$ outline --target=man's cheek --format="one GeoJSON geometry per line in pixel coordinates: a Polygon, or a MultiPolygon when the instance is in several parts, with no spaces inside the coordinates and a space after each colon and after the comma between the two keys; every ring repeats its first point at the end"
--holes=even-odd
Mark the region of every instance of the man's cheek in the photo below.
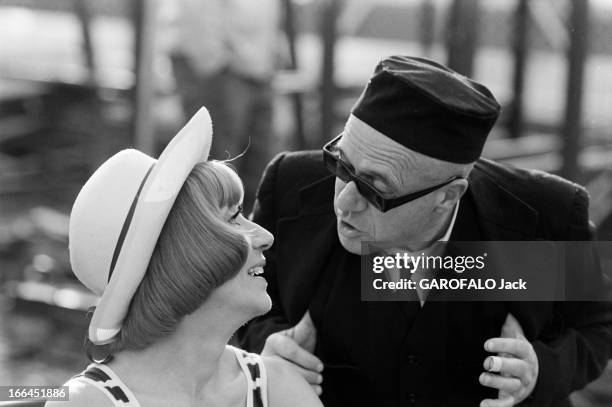
{"type": "Polygon", "coordinates": [[[368,238],[372,240],[379,240],[378,235],[379,231],[378,222],[376,215],[372,213],[372,209],[371,205],[365,212],[362,216],[360,225],[362,226],[364,232],[368,232],[368,238]]]}
{"type": "Polygon", "coordinates": [[[377,241],[388,241],[399,240],[402,236],[402,231],[409,226],[404,217],[397,216],[397,214],[383,213],[377,211],[376,213],[370,213],[370,225],[372,229],[371,233],[377,241]]]}
{"type": "Polygon", "coordinates": [[[335,178],[334,196],[337,197],[340,192],[344,187],[346,184],[338,178],[335,178]]]}
{"type": "Polygon", "coordinates": [[[346,184],[337,178],[335,179],[334,194],[334,198],[333,202],[334,206],[334,209],[337,209],[337,205],[338,197],[343,188],[346,184]]]}

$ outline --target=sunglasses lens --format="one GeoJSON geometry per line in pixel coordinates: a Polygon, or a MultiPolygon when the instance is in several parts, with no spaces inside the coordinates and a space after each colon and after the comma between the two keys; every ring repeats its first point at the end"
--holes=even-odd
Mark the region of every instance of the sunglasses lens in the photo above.
{"type": "Polygon", "coordinates": [[[350,182],[350,175],[344,166],[335,157],[330,154],[326,154],[325,159],[325,163],[327,168],[331,173],[344,182],[350,182]]]}
{"type": "Polygon", "coordinates": [[[342,163],[338,162],[337,161],[336,170],[336,175],[344,182],[350,182],[351,178],[350,174],[346,168],[342,163]]]}
{"type": "Polygon", "coordinates": [[[378,201],[378,196],[376,192],[369,185],[362,182],[356,179],[355,182],[357,188],[360,194],[375,207],[380,210],[380,205],[378,201]]]}
{"type": "Polygon", "coordinates": [[[360,194],[376,208],[382,210],[381,202],[379,202],[379,197],[376,191],[370,186],[359,179],[352,176],[350,172],[342,162],[330,152],[325,151],[324,158],[324,162],[328,170],[335,176],[345,183],[354,182],[360,194]]]}

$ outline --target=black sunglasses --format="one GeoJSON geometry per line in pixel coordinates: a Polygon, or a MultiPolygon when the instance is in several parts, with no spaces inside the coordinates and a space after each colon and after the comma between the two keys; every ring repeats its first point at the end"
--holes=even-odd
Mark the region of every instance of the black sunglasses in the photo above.
{"type": "Polygon", "coordinates": [[[341,160],[339,152],[335,147],[343,134],[340,134],[334,139],[323,146],[324,162],[328,170],[335,176],[346,183],[354,182],[360,194],[381,212],[385,212],[396,207],[415,200],[449,184],[455,180],[464,178],[459,176],[454,177],[440,184],[396,198],[385,199],[382,194],[368,182],[362,178],[356,175],[351,165],[341,160]]]}

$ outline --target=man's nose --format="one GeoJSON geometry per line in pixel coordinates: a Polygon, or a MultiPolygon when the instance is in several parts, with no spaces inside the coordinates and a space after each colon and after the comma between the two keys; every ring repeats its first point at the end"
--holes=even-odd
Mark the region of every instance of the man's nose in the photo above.
{"type": "Polygon", "coordinates": [[[336,202],[337,208],[345,212],[358,212],[362,211],[366,209],[368,204],[364,197],[360,194],[354,181],[350,181],[350,182],[344,185],[338,194],[336,202]]]}

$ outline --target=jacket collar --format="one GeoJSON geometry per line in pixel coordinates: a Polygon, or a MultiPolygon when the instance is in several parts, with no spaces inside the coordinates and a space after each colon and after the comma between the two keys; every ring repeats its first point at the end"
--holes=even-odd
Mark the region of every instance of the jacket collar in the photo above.
{"type": "Polygon", "coordinates": [[[275,242],[278,246],[277,251],[277,266],[283,269],[278,275],[279,284],[286,288],[280,291],[282,302],[285,306],[289,322],[295,324],[300,320],[308,306],[316,288],[320,275],[338,244],[335,216],[333,210],[334,178],[330,174],[303,188],[299,191],[298,216],[281,218],[278,222],[276,231],[277,237],[275,242]]]}
{"type": "Polygon", "coordinates": [[[302,188],[299,192],[298,212],[299,216],[322,215],[333,214],[333,201],[335,177],[332,175],[328,175],[302,188]]]}
{"type": "Polygon", "coordinates": [[[532,240],[535,236],[538,219],[538,212],[532,207],[502,185],[488,168],[484,161],[478,160],[469,178],[469,188],[467,193],[471,195],[475,206],[477,220],[483,234],[482,240],[491,240],[506,241],[517,240],[532,240]]]}

